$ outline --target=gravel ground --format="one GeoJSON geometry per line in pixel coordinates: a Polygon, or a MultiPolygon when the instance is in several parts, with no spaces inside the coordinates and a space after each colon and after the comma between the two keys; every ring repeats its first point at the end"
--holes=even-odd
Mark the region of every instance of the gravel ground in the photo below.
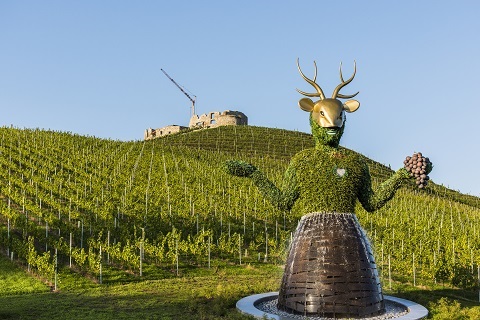
{"type": "MultiPolygon", "coordinates": [[[[272,300],[266,301],[254,306],[258,309],[267,313],[292,318],[290,319],[309,320],[334,320],[334,318],[316,317],[299,315],[295,315],[282,311],[278,310],[276,306],[279,299],[274,299],[272,300]]],[[[394,319],[408,313],[408,310],[403,306],[399,304],[389,300],[385,300],[386,313],[380,315],[362,318],[360,319],[371,320],[375,320],[394,319]]]]}

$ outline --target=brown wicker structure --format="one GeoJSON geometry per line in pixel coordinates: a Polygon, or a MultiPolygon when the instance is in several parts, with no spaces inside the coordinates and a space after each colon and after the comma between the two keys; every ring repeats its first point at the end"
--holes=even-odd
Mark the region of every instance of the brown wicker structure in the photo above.
{"type": "Polygon", "coordinates": [[[376,266],[369,242],[355,215],[348,213],[312,213],[302,217],[295,233],[286,265],[279,295],[278,308],[291,313],[329,317],[357,317],[380,314],[385,311],[383,296],[376,266]]]}

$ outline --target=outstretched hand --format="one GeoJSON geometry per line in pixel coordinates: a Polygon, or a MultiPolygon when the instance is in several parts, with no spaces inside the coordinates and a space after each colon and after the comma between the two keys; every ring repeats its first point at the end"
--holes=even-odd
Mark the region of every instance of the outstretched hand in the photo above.
{"type": "Polygon", "coordinates": [[[414,154],[410,158],[410,156],[406,157],[404,162],[405,168],[411,177],[413,177],[416,179],[415,184],[420,188],[424,188],[427,184],[430,179],[428,175],[433,169],[433,165],[430,161],[428,157],[425,157],[419,152],[414,154]]]}
{"type": "Polygon", "coordinates": [[[256,167],[246,162],[238,160],[227,160],[225,163],[225,168],[227,172],[227,173],[240,177],[250,177],[257,169],[256,167]]]}

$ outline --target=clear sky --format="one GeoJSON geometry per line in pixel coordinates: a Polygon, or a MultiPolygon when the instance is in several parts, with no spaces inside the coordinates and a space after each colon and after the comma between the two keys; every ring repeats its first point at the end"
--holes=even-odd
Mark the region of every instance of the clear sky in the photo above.
{"type": "Polygon", "coordinates": [[[305,75],[313,77],[313,59],[317,62],[319,73],[317,80],[328,98],[339,81],[338,67],[342,61],[345,79],[353,72],[353,60],[357,61],[357,77],[340,92],[350,94],[359,91],[360,110],[349,115],[341,144],[396,169],[402,166],[404,157],[420,150],[436,165],[430,176],[436,182],[465,193],[480,196],[479,102],[480,82],[480,1],[272,1],[87,1],[16,1],[0,0],[0,125],[50,129],[119,140],[141,140],[145,129],[173,124],[188,125],[191,103],[161,72],[161,67],[181,85],[197,96],[197,114],[230,109],[244,112],[249,117],[249,124],[309,132],[308,114],[298,108],[297,101],[303,97],[294,90],[315,91],[299,75],[296,68],[297,56],[305,75]]]}

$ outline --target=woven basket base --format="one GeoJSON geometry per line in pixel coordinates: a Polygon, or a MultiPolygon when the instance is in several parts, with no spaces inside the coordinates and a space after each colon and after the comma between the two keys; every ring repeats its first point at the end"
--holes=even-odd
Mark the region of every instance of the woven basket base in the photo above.
{"type": "Polygon", "coordinates": [[[299,223],[292,242],[284,273],[279,296],[278,308],[291,313],[322,316],[345,317],[356,317],[380,314],[385,311],[382,290],[376,266],[369,241],[354,214],[344,213],[312,213],[303,217],[299,223]]]}

